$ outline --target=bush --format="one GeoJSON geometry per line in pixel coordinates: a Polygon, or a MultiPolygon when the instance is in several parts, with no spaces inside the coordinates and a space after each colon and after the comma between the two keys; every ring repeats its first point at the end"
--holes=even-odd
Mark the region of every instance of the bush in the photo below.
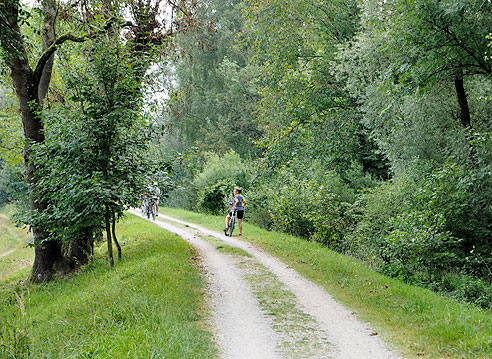
{"type": "Polygon", "coordinates": [[[418,195],[428,174],[432,169],[432,164],[421,161],[416,161],[396,177],[378,187],[368,189],[360,194],[351,211],[355,224],[352,232],[347,235],[346,244],[346,251],[351,254],[377,267],[383,263],[389,263],[386,257],[384,240],[394,228],[396,217],[408,213],[415,209],[418,201],[418,195]]]}
{"type": "Polygon", "coordinates": [[[209,153],[205,154],[206,160],[203,170],[195,176],[192,185],[197,194],[195,204],[196,208],[210,213],[217,214],[225,210],[225,204],[228,200],[232,200],[231,193],[235,185],[246,190],[248,189],[251,181],[251,174],[247,165],[243,163],[239,155],[232,150],[221,156],[214,153],[209,153]]]}
{"type": "Polygon", "coordinates": [[[451,273],[444,276],[436,286],[436,289],[440,291],[444,294],[460,301],[472,303],[486,309],[492,309],[492,285],[485,281],[462,274],[453,274],[451,273]]]}
{"type": "Polygon", "coordinates": [[[258,185],[252,185],[251,189],[248,193],[247,203],[247,207],[245,211],[245,215],[250,222],[262,228],[270,230],[273,226],[273,223],[268,206],[268,188],[261,187],[258,185]]]}
{"type": "Polygon", "coordinates": [[[227,196],[231,193],[234,187],[234,182],[230,179],[226,180],[223,180],[211,186],[202,189],[202,195],[198,203],[198,208],[206,213],[217,215],[224,213],[227,209],[227,204],[226,200],[227,196]]]}
{"type": "Polygon", "coordinates": [[[304,176],[300,176],[290,169],[284,168],[268,184],[264,183],[256,193],[256,199],[262,200],[262,205],[254,204],[251,209],[251,216],[256,219],[281,231],[325,244],[335,248],[341,246],[349,221],[347,214],[352,205],[343,199],[350,200],[354,197],[353,193],[334,172],[321,173],[318,166],[314,165],[304,171],[304,176]]]}
{"type": "Polygon", "coordinates": [[[450,292],[459,299],[467,301],[486,307],[490,304],[488,284],[492,275],[492,256],[490,251],[492,235],[492,191],[492,166],[488,160],[492,151],[491,140],[480,143],[474,151],[472,161],[460,164],[449,162],[436,168],[430,164],[417,161],[403,173],[387,183],[362,195],[355,204],[353,210],[357,223],[353,232],[347,236],[346,242],[350,251],[375,266],[388,275],[401,278],[406,281],[450,292]],[[444,280],[450,273],[461,273],[470,279],[461,281],[460,290],[454,290],[449,279],[444,280]]]}
{"type": "Polygon", "coordinates": [[[392,276],[398,277],[406,281],[419,284],[430,283],[442,274],[444,269],[455,265],[457,260],[452,250],[459,241],[448,232],[444,230],[445,221],[442,215],[435,214],[414,210],[414,211],[400,215],[393,219],[391,225],[394,229],[384,238],[382,251],[385,261],[382,271],[392,276]]]}

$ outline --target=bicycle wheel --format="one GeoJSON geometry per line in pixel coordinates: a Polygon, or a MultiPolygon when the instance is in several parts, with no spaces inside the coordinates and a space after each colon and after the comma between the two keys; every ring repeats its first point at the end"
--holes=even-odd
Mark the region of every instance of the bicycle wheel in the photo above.
{"type": "Polygon", "coordinates": [[[231,218],[228,232],[228,236],[231,237],[234,229],[235,222],[235,218],[234,214],[231,218]]]}

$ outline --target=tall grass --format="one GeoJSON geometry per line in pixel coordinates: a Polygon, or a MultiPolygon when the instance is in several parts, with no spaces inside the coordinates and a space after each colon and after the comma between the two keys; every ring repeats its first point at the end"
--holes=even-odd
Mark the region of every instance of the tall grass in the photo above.
{"type": "Polygon", "coordinates": [[[61,279],[44,285],[4,284],[0,287],[0,358],[214,358],[216,351],[212,343],[211,334],[204,329],[203,283],[195,264],[195,252],[186,242],[130,214],[117,228],[123,250],[123,257],[112,270],[108,267],[103,249],[97,254],[96,259],[71,278],[61,279]]]}
{"type": "MultiPolygon", "coordinates": [[[[332,251],[320,245],[287,235],[268,231],[244,223],[242,238],[262,247],[272,254],[278,257],[308,278],[322,286],[340,302],[355,312],[358,317],[370,323],[377,331],[381,335],[403,354],[409,357],[436,358],[492,358],[492,312],[444,298],[428,290],[412,286],[377,273],[359,261],[332,251]]],[[[209,216],[180,210],[163,208],[160,212],[219,231],[223,228],[223,217],[209,216]]]]}

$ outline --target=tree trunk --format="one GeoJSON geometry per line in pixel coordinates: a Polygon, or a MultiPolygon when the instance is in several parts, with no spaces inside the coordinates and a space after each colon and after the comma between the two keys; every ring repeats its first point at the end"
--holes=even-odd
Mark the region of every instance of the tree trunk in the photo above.
{"type": "Polygon", "coordinates": [[[113,251],[112,244],[111,223],[110,212],[108,208],[107,207],[105,216],[106,228],[106,232],[108,248],[108,261],[111,269],[114,265],[113,251]]]}
{"type": "MultiPolygon", "coordinates": [[[[0,29],[0,44],[8,55],[7,60],[16,95],[19,101],[26,143],[24,149],[24,159],[26,180],[30,194],[29,203],[31,211],[41,213],[46,209],[46,203],[38,197],[35,191],[37,180],[36,176],[37,168],[30,160],[32,149],[32,144],[45,142],[44,131],[42,122],[37,112],[40,108],[40,101],[38,92],[39,86],[39,80],[34,74],[30,66],[18,22],[19,2],[10,0],[0,3],[0,8],[2,19],[2,29],[0,29]]],[[[35,258],[31,276],[31,280],[35,282],[43,282],[49,280],[53,274],[54,264],[62,259],[61,244],[47,240],[47,232],[42,228],[33,227],[33,232],[35,251],[35,258]]]]}
{"type": "Polygon", "coordinates": [[[462,74],[458,74],[455,80],[455,87],[457,95],[457,98],[460,109],[460,117],[461,123],[464,128],[471,128],[471,121],[469,107],[466,93],[464,87],[464,83],[463,79],[462,74]]]}
{"type": "MultiPolygon", "coordinates": [[[[54,0],[44,0],[43,3],[44,18],[44,22],[42,36],[42,48],[43,52],[47,50],[49,46],[50,46],[55,42],[56,38],[55,28],[56,24],[56,4],[54,0]]],[[[51,83],[51,78],[54,61],[54,54],[52,54],[46,63],[43,69],[39,84],[38,93],[39,98],[41,103],[43,102],[48,92],[50,81],[51,83]]]]}
{"type": "Polygon", "coordinates": [[[121,260],[122,256],[122,251],[116,236],[115,231],[116,217],[114,212],[113,211],[112,222],[112,237],[115,244],[117,248],[118,255],[118,259],[121,260]]]}
{"type": "Polygon", "coordinates": [[[71,239],[68,254],[68,256],[74,260],[77,267],[88,263],[93,251],[93,236],[90,230],[86,230],[81,233],[79,237],[71,239]]]}

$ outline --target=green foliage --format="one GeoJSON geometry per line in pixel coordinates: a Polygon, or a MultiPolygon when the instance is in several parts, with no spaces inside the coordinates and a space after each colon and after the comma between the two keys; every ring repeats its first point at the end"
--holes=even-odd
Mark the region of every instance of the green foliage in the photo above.
{"type": "Polygon", "coordinates": [[[254,182],[248,192],[247,217],[248,221],[262,228],[267,229],[273,229],[273,223],[272,219],[271,212],[268,207],[269,203],[270,193],[270,188],[275,188],[272,186],[268,186],[265,184],[261,185],[260,183],[254,182]]]}
{"type": "Polygon", "coordinates": [[[227,204],[226,200],[232,191],[234,187],[234,182],[230,180],[221,180],[213,185],[202,188],[201,192],[202,194],[198,203],[198,208],[207,213],[218,215],[226,212],[227,204]]]}
{"type": "Polygon", "coordinates": [[[390,70],[402,81],[414,81],[418,84],[423,84],[430,79],[435,80],[449,76],[455,76],[457,70],[467,74],[491,74],[491,62],[485,59],[488,46],[487,35],[491,32],[492,28],[489,18],[492,13],[492,3],[473,0],[445,1],[432,1],[416,0],[410,1],[392,0],[381,6],[379,15],[384,14],[384,21],[375,17],[368,17],[368,23],[381,27],[381,31],[388,41],[387,54],[395,60],[394,65],[390,70]]]}
{"type": "Polygon", "coordinates": [[[404,213],[409,213],[415,208],[418,201],[417,196],[422,185],[422,181],[432,168],[431,165],[422,161],[416,161],[408,167],[405,172],[380,186],[369,190],[363,193],[355,203],[353,211],[357,223],[351,232],[347,237],[347,243],[346,250],[350,253],[361,258],[367,260],[377,266],[384,258],[382,253],[384,246],[383,239],[390,233],[393,228],[391,221],[404,213]]]}
{"type": "Polygon", "coordinates": [[[137,205],[141,189],[148,183],[145,175],[148,171],[146,153],[148,137],[145,120],[140,116],[141,98],[139,81],[134,74],[136,63],[123,54],[123,49],[119,43],[99,38],[87,60],[87,67],[84,71],[66,74],[69,102],[44,113],[47,126],[46,143],[36,148],[36,162],[40,164],[41,192],[49,204],[47,210],[42,214],[35,215],[33,219],[49,228],[50,236],[64,240],[97,232],[104,222],[104,214],[111,213],[121,214],[127,207],[137,205]]]}
{"type": "Polygon", "coordinates": [[[247,189],[248,188],[251,177],[247,164],[243,162],[243,161],[238,154],[231,150],[223,155],[221,155],[214,153],[209,153],[205,154],[206,161],[203,170],[194,178],[194,185],[198,188],[212,185],[224,179],[231,179],[235,181],[237,186],[247,189]]]}
{"type": "Polygon", "coordinates": [[[22,168],[23,160],[22,155],[23,137],[21,122],[18,114],[15,108],[18,104],[10,93],[7,88],[0,85],[0,205],[13,201],[21,201],[23,205],[27,205],[27,190],[23,173],[24,169],[22,168]]]}
{"type": "Polygon", "coordinates": [[[355,192],[334,172],[325,172],[319,162],[311,167],[299,165],[293,168],[283,168],[272,181],[271,177],[268,182],[256,182],[255,189],[249,198],[248,205],[248,218],[260,225],[267,228],[271,227],[298,236],[316,241],[335,248],[340,246],[347,229],[351,224],[350,209],[355,198],[355,192]]]}
{"type": "Polygon", "coordinates": [[[462,240],[455,254],[461,259],[460,266],[464,272],[483,278],[490,277],[490,267],[492,260],[490,255],[491,241],[491,229],[489,225],[492,215],[490,204],[492,200],[490,193],[492,184],[490,176],[490,164],[485,167],[471,168],[464,166],[458,166],[450,164],[437,171],[433,175],[429,184],[425,189],[423,200],[427,205],[428,211],[432,213],[440,213],[445,219],[445,229],[462,240]]]}
{"type": "Polygon", "coordinates": [[[461,274],[461,275],[451,273],[445,275],[436,285],[436,289],[440,291],[445,295],[462,302],[467,302],[483,308],[491,310],[492,308],[492,286],[489,282],[469,276],[461,274]]]}
{"type": "MultiPolygon", "coordinates": [[[[350,252],[372,263],[386,273],[413,283],[428,285],[433,288],[448,286],[440,284],[445,276],[460,273],[465,277],[486,280],[491,276],[490,235],[490,202],[491,179],[489,164],[480,167],[449,163],[437,168],[421,162],[417,162],[390,182],[365,194],[354,210],[358,217],[357,223],[352,232],[347,238],[347,247],[350,252]]],[[[488,161],[491,147],[489,138],[476,134],[475,154],[478,162],[488,161]]],[[[485,299],[481,299],[482,307],[485,299]]]]}
{"type": "Polygon", "coordinates": [[[23,134],[21,122],[18,112],[18,102],[14,97],[13,93],[6,87],[0,86],[0,157],[10,166],[15,167],[22,163],[23,163],[22,153],[23,145],[23,134]]]}
{"type": "Polygon", "coordinates": [[[18,201],[20,206],[27,206],[27,187],[25,181],[23,170],[22,166],[18,164],[14,166],[8,164],[0,159],[0,205],[8,203],[14,201],[18,201]]]}
{"type": "Polygon", "coordinates": [[[289,182],[285,183],[283,187],[277,189],[277,192],[273,192],[269,208],[272,214],[272,218],[275,228],[290,234],[306,238],[310,238],[316,241],[329,245],[334,248],[339,244],[339,241],[344,234],[344,211],[348,204],[344,203],[340,203],[335,194],[328,192],[324,186],[319,186],[315,183],[301,180],[293,183],[289,182]]]}
{"type": "Polygon", "coordinates": [[[258,99],[256,85],[258,81],[258,73],[256,67],[248,64],[248,50],[237,46],[236,35],[243,30],[242,12],[247,5],[247,0],[235,0],[225,3],[220,0],[206,0],[196,11],[196,21],[198,26],[177,37],[177,47],[184,55],[175,61],[175,71],[176,81],[171,88],[170,111],[168,121],[174,133],[174,137],[179,136],[179,144],[185,148],[197,145],[205,151],[222,152],[232,149],[244,158],[258,154],[253,145],[253,140],[259,137],[257,125],[253,120],[258,99]]]}
{"type": "Polygon", "coordinates": [[[342,177],[355,164],[360,164],[365,173],[371,173],[376,177],[385,177],[384,161],[378,158],[375,147],[361,123],[356,104],[333,75],[332,66],[338,43],[345,41],[352,36],[356,28],[358,9],[355,1],[326,1],[304,0],[300,1],[260,1],[252,5],[248,13],[248,28],[244,35],[245,40],[253,39],[254,61],[259,64],[263,76],[260,91],[261,99],[257,113],[257,119],[264,134],[258,143],[264,152],[259,164],[261,170],[267,173],[300,157],[302,161],[321,160],[327,171],[336,170],[342,177]]]}
{"type": "Polygon", "coordinates": [[[261,96],[257,116],[263,136],[257,143],[263,151],[262,156],[256,162],[257,175],[254,183],[252,204],[247,208],[252,220],[265,227],[271,227],[341,249],[345,246],[346,231],[353,225],[352,207],[358,191],[378,184],[378,180],[387,176],[387,165],[380,155],[366,128],[362,125],[357,105],[333,74],[333,63],[338,44],[351,38],[356,30],[359,10],[355,1],[328,1],[304,0],[300,1],[261,1],[253,3],[247,14],[247,27],[241,39],[253,49],[253,63],[259,67],[262,75],[260,91],[261,96]]]}
{"type": "Polygon", "coordinates": [[[491,85],[491,62],[483,58],[489,50],[485,36],[492,30],[488,19],[492,10],[491,3],[472,0],[458,1],[405,1],[395,0],[382,2],[367,0],[362,3],[362,21],[360,30],[353,40],[342,46],[338,56],[338,72],[347,83],[347,89],[361,101],[364,114],[364,124],[371,129],[373,138],[388,157],[394,170],[398,171],[415,158],[445,163],[450,155],[460,162],[467,161],[467,133],[463,133],[459,115],[461,110],[456,100],[455,80],[463,79],[471,114],[471,126],[481,131],[490,131],[490,114],[477,99],[487,97],[486,93],[491,85]]]}
{"type": "Polygon", "coordinates": [[[383,247],[381,255],[385,262],[382,272],[409,282],[422,283],[431,283],[437,279],[432,276],[440,276],[444,270],[456,265],[457,259],[456,253],[452,253],[453,242],[457,242],[445,228],[445,221],[442,215],[415,210],[409,213],[402,214],[391,220],[390,227],[392,228],[389,234],[384,238],[383,247]]]}
{"type": "Polygon", "coordinates": [[[169,192],[167,197],[162,199],[166,206],[180,208],[193,209],[196,202],[196,194],[193,185],[193,180],[203,167],[203,163],[205,160],[202,154],[198,152],[198,148],[194,148],[189,152],[184,154],[172,152],[174,157],[180,158],[173,166],[173,172],[171,176],[171,180],[174,184],[174,186],[169,192]]]}
{"type": "Polygon", "coordinates": [[[363,124],[370,129],[371,136],[390,161],[395,177],[392,181],[363,195],[353,208],[358,222],[347,239],[348,249],[386,272],[414,283],[427,284],[434,288],[449,274],[477,280],[490,278],[490,261],[491,235],[489,226],[490,216],[490,111],[484,107],[490,96],[491,80],[491,64],[486,55],[489,50],[486,37],[491,31],[491,24],[488,20],[492,11],[492,4],[473,0],[455,1],[365,1],[361,2],[361,27],[353,39],[340,46],[337,56],[337,78],[345,83],[345,88],[360,101],[363,114],[363,124]],[[478,134],[463,129],[463,104],[456,101],[457,90],[456,81],[462,81],[464,85],[471,116],[471,126],[478,134]]]}
{"type": "Polygon", "coordinates": [[[210,213],[218,214],[225,211],[228,200],[232,200],[231,194],[235,185],[245,190],[249,189],[251,178],[251,174],[249,170],[248,165],[243,162],[238,154],[231,150],[221,156],[214,153],[210,153],[206,154],[206,160],[203,170],[195,176],[192,187],[196,189],[196,199],[198,207],[210,213]]]}

